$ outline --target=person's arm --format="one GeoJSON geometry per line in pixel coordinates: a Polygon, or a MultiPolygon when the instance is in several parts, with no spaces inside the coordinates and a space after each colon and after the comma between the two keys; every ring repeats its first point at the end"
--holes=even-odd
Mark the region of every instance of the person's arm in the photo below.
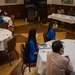
{"type": "Polygon", "coordinates": [[[72,64],[71,64],[69,56],[64,56],[68,59],[67,68],[66,66],[66,71],[64,71],[68,74],[70,74],[72,71],[72,64]]]}
{"type": "Polygon", "coordinates": [[[34,42],[33,41],[30,45],[31,52],[36,55],[37,55],[38,51],[37,53],[37,49],[34,42]]]}
{"type": "Polygon", "coordinates": [[[37,55],[38,53],[39,52],[34,52],[33,54],[37,55]]]}
{"type": "Polygon", "coordinates": [[[54,40],[55,38],[55,34],[52,30],[50,33],[51,38],[49,39],[54,40]]]}

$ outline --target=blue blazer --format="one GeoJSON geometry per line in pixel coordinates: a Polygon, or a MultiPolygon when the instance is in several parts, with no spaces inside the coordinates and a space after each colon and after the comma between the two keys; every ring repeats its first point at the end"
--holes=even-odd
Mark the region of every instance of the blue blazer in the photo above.
{"type": "Polygon", "coordinates": [[[33,40],[30,40],[29,43],[29,52],[30,50],[29,57],[30,61],[32,62],[36,61],[37,57],[38,56],[33,53],[37,52],[37,49],[33,40]]]}
{"type": "Polygon", "coordinates": [[[55,29],[51,28],[47,34],[47,36],[46,37],[51,40],[54,40],[55,38],[55,29]]]}

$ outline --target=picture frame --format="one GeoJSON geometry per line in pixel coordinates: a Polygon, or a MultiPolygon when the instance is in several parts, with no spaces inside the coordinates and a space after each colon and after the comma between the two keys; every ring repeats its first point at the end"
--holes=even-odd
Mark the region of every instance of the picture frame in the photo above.
{"type": "Polygon", "coordinates": [[[17,0],[5,0],[6,5],[7,4],[12,3],[17,3],[17,0]]]}
{"type": "Polygon", "coordinates": [[[61,3],[64,4],[73,4],[73,0],[61,0],[61,3]]]}

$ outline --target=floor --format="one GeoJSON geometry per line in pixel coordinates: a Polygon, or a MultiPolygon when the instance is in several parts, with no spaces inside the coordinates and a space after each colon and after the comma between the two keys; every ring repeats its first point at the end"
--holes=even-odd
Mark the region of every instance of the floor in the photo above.
{"type": "MultiPolygon", "coordinates": [[[[37,29],[38,33],[37,42],[40,44],[44,43],[43,35],[43,31],[44,33],[46,31],[48,27],[48,23],[46,24],[44,24],[40,23],[42,24],[37,24],[25,22],[25,20],[23,19],[18,19],[20,20],[15,20],[15,24],[14,22],[15,28],[15,35],[17,38],[16,49],[20,57],[21,51],[20,53],[20,44],[24,43],[24,42],[27,38],[28,37],[28,33],[29,29],[33,27],[37,29]]],[[[10,68],[9,62],[3,63],[5,64],[0,65],[0,75],[21,75],[21,64],[22,66],[21,58],[19,58],[19,61],[18,59],[14,59],[12,62],[12,66],[10,68]]],[[[75,32],[72,32],[68,30],[66,30],[62,28],[58,28],[56,31],[56,39],[66,39],[64,38],[69,39],[75,39],[75,32]]],[[[30,74],[27,67],[24,74],[25,75],[37,75],[37,67],[32,67],[31,70],[30,74]]]]}

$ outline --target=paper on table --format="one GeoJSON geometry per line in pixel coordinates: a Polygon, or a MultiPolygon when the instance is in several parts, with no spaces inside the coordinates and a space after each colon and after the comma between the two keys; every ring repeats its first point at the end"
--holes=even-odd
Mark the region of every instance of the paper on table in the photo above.
{"type": "Polygon", "coordinates": [[[40,50],[41,49],[44,48],[42,49],[50,48],[52,47],[48,44],[41,44],[38,46],[40,50]]]}

